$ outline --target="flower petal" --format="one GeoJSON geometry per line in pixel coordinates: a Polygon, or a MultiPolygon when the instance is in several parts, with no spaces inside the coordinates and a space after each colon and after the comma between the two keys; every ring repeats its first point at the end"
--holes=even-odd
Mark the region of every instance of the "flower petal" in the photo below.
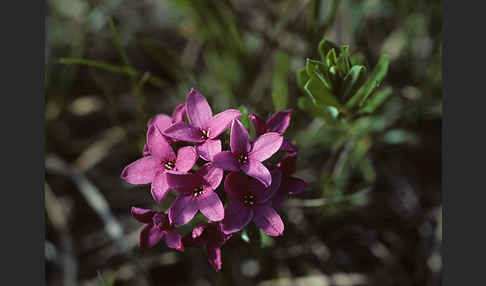
{"type": "Polygon", "coordinates": [[[171,230],[166,233],[165,238],[166,245],[170,248],[175,249],[179,251],[184,251],[184,246],[182,242],[182,238],[180,234],[175,230],[171,230]]]}
{"type": "Polygon", "coordinates": [[[177,158],[175,164],[175,166],[176,170],[184,172],[191,170],[195,163],[198,157],[195,148],[191,146],[186,146],[179,149],[177,154],[177,158]]]}
{"type": "Polygon", "coordinates": [[[204,181],[199,175],[192,173],[179,173],[170,171],[166,171],[167,181],[169,186],[176,191],[181,194],[185,194],[192,193],[193,190],[203,185],[204,181]]]}
{"type": "Polygon", "coordinates": [[[209,220],[214,221],[221,221],[224,217],[224,208],[220,199],[216,193],[210,188],[205,189],[205,193],[196,199],[199,209],[203,215],[205,215],[209,220]]]}
{"type": "Polygon", "coordinates": [[[255,194],[257,198],[257,202],[259,203],[263,203],[269,200],[277,191],[281,185],[282,177],[282,172],[278,169],[276,169],[271,171],[271,175],[272,179],[270,187],[267,188],[262,191],[258,191],[260,190],[256,188],[252,188],[255,190],[255,194]]]}
{"type": "Polygon", "coordinates": [[[290,154],[286,156],[276,165],[281,169],[284,176],[287,177],[292,175],[296,170],[297,158],[297,154],[290,154]]]}
{"type": "Polygon", "coordinates": [[[208,227],[210,225],[206,223],[195,227],[192,232],[191,235],[192,238],[195,239],[199,238],[208,227]]]}
{"type": "Polygon", "coordinates": [[[283,141],[279,151],[291,153],[294,153],[298,151],[297,147],[291,142],[289,140],[283,139],[283,141]]]}
{"type": "Polygon", "coordinates": [[[270,132],[264,134],[257,138],[253,145],[252,149],[248,156],[249,158],[260,161],[263,161],[269,158],[279,150],[282,144],[283,138],[279,133],[274,132],[270,132]]]}
{"type": "Polygon", "coordinates": [[[284,225],[281,218],[275,210],[271,207],[267,205],[258,205],[255,209],[255,215],[253,219],[254,223],[260,228],[261,228],[264,233],[270,236],[278,236],[282,234],[284,230],[284,225]]]}
{"type": "Polygon", "coordinates": [[[172,123],[176,123],[179,122],[184,121],[184,117],[186,116],[186,106],[184,102],[183,104],[179,104],[174,110],[172,114],[172,123]]]}
{"type": "Polygon", "coordinates": [[[285,179],[285,185],[283,186],[286,190],[286,194],[287,193],[290,195],[294,195],[302,193],[307,186],[307,184],[302,180],[298,178],[292,177],[285,179]]]}
{"type": "Polygon", "coordinates": [[[162,132],[172,124],[172,118],[169,116],[165,114],[158,114],[152,118],[147,124],[147,126],[148,128],[153,125],[161,132],[162,132]]]}
{"type": "Polygon", "coordinates": [[[208,258],[209,262],[215,270],[216,271],[220,271],[222,267],[221,251],[219,247],[209,246],[207,248],[208,254],[208,258]]]}
{"type": "Polygon", "coordinates": [[[241,117],[241,112],[235,109],[229,109],[217,114],[209,120],[203,128],[209,131],[209,137],[211,138],[215,138],[218,136],[228,128],[234,119],[241,117]]]}
{"type": "Polygon", "coordinates": [[[147,147],[151,155],[156,158],[160,158],[163,161],[173,161],[176,157],[174,152],[172,148],[160,131],[153,125],[148,128],[147,134],[147,147]]]}
{"type": "Polygon", "coordinates": [[[288,177],[283,180],[281,185],[277,192],[273,196],[271,199],[271,205],[276,209],[280,208],[280,207],[289,195],[295,195],[301,193],[306,188],[307,184],[303,180],[293,177],[288,177]]]}
{"type": "Polygon", "coordinates": [[[188,142],[192,142],[199,143],[205,141],[201,138],[201,134],[200,130],[182,121],[180,122],[175,123],[163,131],[163,135],[175,139],[188,142]]]}
{"type": "Polygon", "coordinates": [[[260,162],[259,161],[250,159],[247,163],[241,166],[241,170],[244,172],[248,175],[260,181],[265,187],[269,187],[271,184],[272,180],[271,175],[268,169],[260,162]]]}
{"type": "Polygon", "coordinates": [[[256,114],[252,113],[249,117],[252,122],[255,129],[256,135],[259,136],[267,132],[266,124],[264,120],[259,116],[256,114]]]}
{"type": "Polygon", "coordinates": [[[133,162],[124,168],[121,174],[121,178],[131,184],[146,184],[151,183],[153,179],[158,170],[161,168],[160,161],[151,156],[147,156],[139,159],[133,162]]]}
{"type": "Polygon", "coordinates": [[[275,209],[276,209],[280,208],[283,203],[287,197],[287,193],[283,192],[280,189],[279,191],[275,193],[271,200],[271,206],[275,209]]]}
{"type": "Polygon", "coordinates": [[[186,108],[189,121],[192,125],[196,127],[201,128],[205,127],[206,123],[212,118],[212,112],[210,107],[205,97],[195,89],[191,89],[187,97],[186,104],[186,108]]]}
{"type": "Polygon", "coordinates": [[[150,150],[148,148],[147,144],[144,144],[142,155],[145,156],[151,155],[150,154],[150,150]]]}
{"type": "Polygon", "coordinates": [[[222,229],[225,234],[230,234],[241,230],[252,220],[254,213],[253,209],[245,207],[243,204],[238,201],[233,201],[227,205],[225,210],[224,217],[221,225],[222,229]]]}
{"type": "Polygon", "coordinates": [[[251,148],[250,141],[250,137],[247,130],[245,128],[241,122],[237,119],[233,120],[230,136],[230,145],[232,153],[236,154],[247,153],[249,152],[251,148]]]}
{"type": "Polygon", "coordinates": [[[165,171],[161,170],[155,176],[151,185],[151,192],[152,196],[157,203],[159,204],[163,201],[164,201],[170,189],[170,188],[167,181],[167,177],[165,171]]]}
{"type": "Polygon", "coordinates": [[[198,207],[192,196],[178,196],[174,201],[171,206],[169,210],[169,216],[170,222],[176,225],[183,225],[189,222],[195,215],[198,209],[198,207]]]}
{"type": "Polygon", "coordinates": [[[217,168],[211,163],[207,163],[201,167],[196,173],[198,175],[203,178],[203,179],[206,183],[210,185],[213,190],[216,190],[217,188],[220,184],[222,180],[223,176],[223,170],[219,168],[217,168]]]}
{"type": "Polygon", "coordinates": [[[140,234],[139,241],[140,248],[141,247],[146,248],[150,248],[157,244],[163,237],[164,236],[166,232],[161,230],[157,227],[151,224],[147,224],[142,230],[140,234]]]}
{"type": "Polygon", "coordinates": [[[260,194],[264,194],[266,192],[265,187],[261,182],[248,176],[243,173],[239,172],[232,172],[227,175],[224,183],[224,187],[225,191],[230,198],[234,201],[241,201],[242,197],[247,193],[250,192],[258,197],[260,194]]]}
{"type": "Polygon", "coordinates": [[[292,110],[290,109],[282,111],[276,113],[269,118],[266,122],[267,132],[277,132],[281,134],[283,134],[288,127],[291,119],[291,116],[292,110]]]}
{"type": "Polygon", "coordinates": [[[150,223],[152,222],[152,218],[155,212],[153,210],[140,208],[136,207],[132,207],[130,212],[131,212],[132,217],[133,217],[138,221],[144,223],[150,223]]]}
{"type": "Polygon", "coordinates": [[[239,171],[240,169],[240,165],[234,154],[230,151],[222,151],[214,156],[212,162],[215,167],[220,168],[224,170],[235,171],[239,171]]]}
{"type": "Polygon", "coordinates": [[[221,152],[221,141],[218,139],[207,139],[206,141],[201,144],[197,145],[196,144],[196,149],[199,156],[203,159],[207,161],[212,161],[215,155],[221,152]]]}

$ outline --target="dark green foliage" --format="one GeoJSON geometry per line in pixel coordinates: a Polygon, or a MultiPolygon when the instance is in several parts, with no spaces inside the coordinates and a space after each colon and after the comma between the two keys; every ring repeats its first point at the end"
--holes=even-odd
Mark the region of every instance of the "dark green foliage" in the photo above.
{"type": "MultiPolygon", "coordinates": [[[[375,108],[371,107],[367,107],[369,103],[373,103],[373,106],[377,105],[373,94],[380,85],[387,73],[389,60],[386,56],[382,56],[375,67],[369,75],[365,66],[352,63],[360,60],[356,58],[351,57],[348,46],[342,46],[340,47],[324,38],[319,44],[318,49],[321,59],[317,60],[306,59],[306,68],[298,71],[297,74],[298,84],[312,100],[312,102],[318,109],[322,109],[331,106],[336,108],[339,112],[345,116],[352,116],[359,111],[366,110],[366,113],[375,108]]],[[[383,94],[381,94],[381,98],[383,101],[383,94]]],[[[325,119],[329,120],[325,115],[325,119]]]]}
{"type": "MultiPolygon", "coordinates": [[[[382,56],[372,71],[368,73],[368,68],[361,64],[365,60],[361,54],[351,55],[348,45],[339,46],[324,38],[318,43],[319,60],[306,59],[306,68],[297,71],[297,83],[307,96],[299,98],[299,108],[310,112],[317,118],[321,119],[324,123],[312,138],[315,143],[331,150],[334,157],[322,172],[324,197],[330,200],[330,204],[327,209],[332,213],[339,211],[344,191],[356,192],[372,185],[377,177],[369,152],[373,143],[373,137],[383,132],[390,123],[388,119],[374,114],[378,108],[384,104],[391,94],[392,88],[378,89],[387,74],[389,60],[387,56],[382,56]],[[349,190],[351,177],[356,175],[360,176],[360,182],[349,190]]],[[[349,203],[354,204],[355,200],[344,200],[349,203]]],[[[366,200],[360,199],[358,205],[366,200]]]]}

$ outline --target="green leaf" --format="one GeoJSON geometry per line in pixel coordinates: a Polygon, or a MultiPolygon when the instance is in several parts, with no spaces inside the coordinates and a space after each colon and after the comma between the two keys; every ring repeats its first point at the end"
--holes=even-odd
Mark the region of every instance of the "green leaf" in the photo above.
{"type": "Polygon", "coordinates": [[[340,107],[340,106],[337,100],[330,90],[326,88],[322,81],[314,77],[310,79],[304,87],[304,89],[311,98],[313,100],[314,104],[325,107],[331,105],[329,106],[333,106],[340,107]]]}
{"type": "Polygon", "coordinates": [[[362,108],[361,107],[360,113],[373,113],[377,109],[388,99],[392,92],[392,87],[388,87],[384,89],[376,92],[372,97],[367,100],[362,108]]]}
{"type": "Polygon", "coordinates": [[[391,144],[407,144],[414,145],[418,143],[418,139],[416,135],[408,131],[400,129],[395,129],[387,132],[383,137],[383,139],[386,143],[391,144]]]}
{"type": "Polygon", "coordinates": [[[324,85],[327,89],[332,90],[332,85],[330,81],[326,76],[324,64],[321,62],[309,59],[307,59],[306,64],[306,69],[307,75],[311,78],[318,78],[324,85]]]}
{"type": "Polygon", "coordinates": [[[338,72],[340,77],[342,78],[348,74],[350,68],[349,57],[349,50],[348,46],[342,46],[337,61],[338,72]]]}
{"type": "Polygon", "coordinates": [[[318,46],[318,50],[321,58],[324,62],[326,60],[326,56],[331,49],[339,50],[338,49],[339,47],[335,44],[332,42],[327,40],[327,38],[324,38],[319,42],[318,46]]]}
{"type": "Polygon", "coordinates": [[[308,76],[311,77],[317,72],[322,73],[321,68],[321,67],[323,64],[322,62],[314,60],[307,58],[306,61],[306,71],[308,76]]]}
{"type": "MultiPolygon", "coordinates": [[[[122,74],[132,78],[135,77],[140,78],[141,73],[129,66],[116,66],[105,62],[93,60],[78,58],[61,58],[57,61],[61,64],[72,65],[82,65],[96,68],[110,72],[115,73],[122,74]]],[[[167,83],[161,79],[151,74],[147,81],[147,82],[153,86],[165,90],[167,87],[167,83]]]]}
{"type": "Polygon", "coordinates": [[[350,59],[351,65],[365,65],[365,59],[364,55],[360,52],[357,52],[350,56],[350,59]]]}
{"type": "Polygon", "coordinates": [[[123,47],[119,37],[118,32],[116,28],[112,17],[109,17],[108,21],[112,33],[113,39],[113,43],[122,61],[125,66],[131,66],[131,64],[129,59],[123,47]]]}
{"type": "Polygon", "coordinates": [[[274,56],[274,72],[272,80],[272,97],[275,111],[279,111],[284,109],[287,107],[288,95],[288,81],[290,70],[290,65],[289,58],[288,54],[282,51],[277,51],[274,56]]]}
{"type": "Polygon", "coordinates": [[[364,84],[361,87],[351,98],[346,104],[346,108],[351,109],[357,106],[362,104],[373,91],[380,85],[387,73],[389,60],[388,56],[381,56],[376,66],[371,73],[364,84]]]}
{"type": "Polygon", "coordinates": [[[267,235],[260,229],[261,245],[262,248],[266,247],[270,247],[274,245],[275,243],[274,239],[271,237],[267,235]]]}
{"type": "Polygon", "coordinates": [[[323,120],[327,122],[331,122],[335,121],[335,120],[332,113],[329,112],[332,111],[326,108],[327,107],[319,106],[315,105],[310,97],[306,96],[305,96],[298,98],[298,104],[299,108],[305,111],[310,112],[313,116],[322,118],[323,120]]]}
{"type": "Polygon", "coordinates": [[[242,105],[237,109],[240,111],[242,115],[239,119],[239,120],[244,126],[244,127],[248,129],[250,125],[249,113],[247,107],[243,105],[242,105]]]}
{"type": "Polygon", "coordinates": [[[337,64],[337,59],[336,50],[334,49],[332,49],[327,53],[325,62],[329,68],[337,64]]]}
{"type": "Polygon", "coordinates": [[[100,271],[98,271],[98,275],[99,283],[100,286],[113,286],[115,283],[116,277],[116,273],[109,273],[108,278],[105,278],[100,271]]]}
{"type": "Polygon", "coordinates": [[[303,89],[305,85],[309,79],[310,78],[307,74],[307,72],[305,68],[304,68],[297,71],[297,83],[299,87],[303,89]]]}
{"type": "Polygon", "coordinates": [[[352,205],[357,206],[364,206],[369,203],[368,193],[369,191],[365,189],[365,190],[354,193],[347,198],[352,205]]]}
{"type": "Polygon", "coordinates": [[[370,158],[366,157],[360,162],[360,163],[359,167],[364,178],[366,182],[371,183],[375,181],[376,177],[376,172],[372,162],[370,158]]]}
{"type": "Polygon", "coordinates": [[[243,230],[240,235],[241,235],[242,240],[248,243],[250,243],[250,239],[246,231],[244,230],[243,230]]]}
{"type": "Polygon", "coordinates": [[[349,70],[348,74],[344,77],[342,85],[343,95],[343,99],[346,100],[352,96],[358,89],[363,82],[364,82],[366,73],[366,68],[363,66],[355,65],[349,70]]]}

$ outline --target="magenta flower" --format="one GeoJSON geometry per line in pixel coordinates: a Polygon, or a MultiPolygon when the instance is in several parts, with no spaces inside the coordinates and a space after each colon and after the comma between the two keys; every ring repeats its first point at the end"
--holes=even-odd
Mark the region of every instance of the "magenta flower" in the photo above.
{"type": "Polygon", "coordinates": [[[297,154],[293,153],[283,158],[281,162],[277,166],[282,172],[282,182],[279,188],[271,199],[273,208],[279,208],[288,195],[294,195],[299,194],[303,192],[307,185],[304,181],[291,175],[296,171],[297,154]]]}
{"type": "MultiPolygon", "coordinates": [[[[265,121],[259,116],[253,113],[249,116],[255,128],[256,135],[259,136],[268,132],[276,132],[283,135],[290,123],[292,109],[282,111],[278,112],[273,115],[266,121],[265,121]]],[[[284,138],[279,151],[288,152],[296,152],[297,148],[289,141],[284,138]]]]}
{"type": "Polygon", "coordinates": [[[177,157],[170,145],[156,127],[152,124],[147,133],[147,147],[150,155],[141,158],[125,167],[122,172],[121,178],[132,184],[147,184],[152,183],[151,188],[151,193],[154,199],[157,203],[161,203],[165,198],[169,190],[169,186],[167,183],[166,170],[176,170],[180,172],[187,172],[193,167],[197,159],[197,155],[195,149],[190,146],[183,147],[178,150],[177,157]]]}
{"type": "Polygon", "coordinates": [[[279,169],[272,170],[272,182],[271,186],[267,188],[258,181],[243,174],[238,172],[232,172],[227,175],[224,184],[225,191],[231,199],[231,203],[226,206],[224,218],[222,222],[222,229],[225,234],[230,234],[241,230],[252,220],[266,234],[272,236],[278,236],[282,234],[284,230],[284,225],[280,217],[273,207],[266,204],[280,185],[282,173],[279,169]]]}
{"type": "Polygon", "coordinates": [[[211,222],[195,227],[191,233],[185,236],[183,240],[185,245],[190,246],[205,248],[208,254],[209,261],[213,268],[217,271],[221,270],[222,265],[221,252],[221,248],[224,243],[233,235],[228,235],[223,233],[219,224],[214,222],[211,222]]]}
{"type": "Polygon", "coordinates": [[[248,132],[238,119],[235,119],[232,124],[230,139],[230,143],[231,151],[224,151],[219,153],[214,156],[213,161],[214,166],[225,170],[234,171],[241,171],[263,183],[266,187],[270,186],[272,178],[269,171],[261,162],[269,158],[278,151],[282,143],[283,139],[282,135],[276,132],[272,132],[266,133],[257,138],[253,144],[251,144],[248,132]]]}
{"type": "Polygon", "coordinates": [[[172,125],[162,133],[166,136],[178,140],[196,143],[196,149],[200,157],[207,161],[211,161],[214,154],[216,154],[216,150],[221,148],[221,141],[217,137],[228,128],[232,120],[241,116],[241,112],[234,109],[229,109],[213,116],[212,111],[205,97],[193,88],[187,96],[186,105],[186,109],[190,125],[182,121],[172,125]]]}
{"type": "MultiPolygon", "coordinates": [[[[147,124],[147,128],[150,129],[150,126],[154,125],[161,133],[170,126],[175,123],[183,121],[186,115],[186,111],[185,104],[179,104],[173,111],[172,118],[164,114],[158,114],[153,118],[149,120],[147,124]]],[[[150,154],[146,143],[143,149],[143,155],[145,156],[150,154]]],[[[177,142],[177,140],[172,139],[168,137],[164,138],[171,144],[177,142]]]]}
{"type": "Polygon", "coordinates": [[[194,217],[198,210],[211,221],[221,221],[224,216],[224,207],[219,197],[214,191],[219,185],[223,177],[223,170],[213,167],[211,163],[207,163],[194,173],[184,174],[173,172],[168,172],[167,177],[170,187],[180,194],[172,204],[169,210],[169,217],[172,223],[176,225],[182,225],[187,223],[194,217]]]}
{"type": "Polygon", "coordinates": [[[162,238],[165,238],[165,241],[168,247],[181,251],[184,251],[184,246],[180,234],[176,231],[165,213],[142,208],[132,207],[131,210],[131,214],[137,221],[147,224],[140,233],[139,242],[140,247],[150,248],[159,243],[162,238]]]}

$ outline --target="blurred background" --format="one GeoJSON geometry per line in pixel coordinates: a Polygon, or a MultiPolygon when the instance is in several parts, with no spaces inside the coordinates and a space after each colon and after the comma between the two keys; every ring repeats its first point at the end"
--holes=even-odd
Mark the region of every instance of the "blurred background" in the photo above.
{"type": "Polygon", "coordinates": [[[442,1],[372,0],[281,0],[277,1],[239,0],[48,0],[46,23],[46,84],[45,267],[48,285],[318,285],[341,286],[364,285],[440,285],[442,228],[441,185],[442,53],[442,1]],[[300,149],[296,176],[309,183],[305,192],[288,200],[279,211],[285,223],[285,235],[272,239],[264,236],[257,246],[236,235],[222,248],[223,270],[216,273],[211,267],[203,250],[188,248],[181,254],[161,244],[151,249],[140,249],[137,244],[141,225],[130,216],[130,206],[166,209],[173,198],[156,207],[147,186],[131,186],[119,178],[123,167],[141,156],[146,133],[146,122],[157,113],[171,114],[173,108],[184,101],[190,87],[198,88],[208,99],[214,112],[241,106],[266,118],[280,109],[293,108],[292,122],[286,134],[300,149]],[[306,58],[319,59],[317,45],[324,36],[341,45],[346,45],[372,70],[381,55],[388,55],[390,63],[383,87],[392,89],[391,97],[374,113],[344,128],[331,126],[308,110],[302,98],[307,95],[297,86],[296,72],[305,66],[306,58]]]}

